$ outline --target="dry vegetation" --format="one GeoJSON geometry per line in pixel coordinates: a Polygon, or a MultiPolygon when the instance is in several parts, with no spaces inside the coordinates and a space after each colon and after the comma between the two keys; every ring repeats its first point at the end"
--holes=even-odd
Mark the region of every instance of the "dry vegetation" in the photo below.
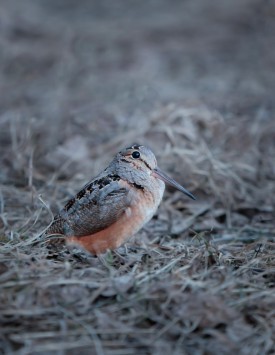
{"type": "Polygon", "coordinates": [[[275,84],[275,8],[273,2],[251,1],[175,1],[172,8],[169,2],[126,2],[54,1],[27,0],[23,2],[1,0],[0,32],[0,138],[1,142],[0,199],[0,353],[7,354],[168,354],[275,354],[275,263],[274,258],[275,210],[275,104],[274,100],[275,84]],[[65,246],[50,250],[39,236],[56,212],[71,195],[106,165],[118,149],[135,141],[149,144],[156,153],[160,166],[195,194],[198,199],[193,202],[169,188],[162,204],[153,220],[124,247],[97,258],[75,249],[69,250],[65,246]]]}

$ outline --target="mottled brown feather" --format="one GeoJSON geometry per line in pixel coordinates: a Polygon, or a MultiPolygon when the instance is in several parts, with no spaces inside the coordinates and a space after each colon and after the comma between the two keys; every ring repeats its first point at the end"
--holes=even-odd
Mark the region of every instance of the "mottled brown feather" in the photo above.
{"type": "Polygon", "coordinates": [[[113,179],[108,178],[102,184],[102,178],[99,184],[97,179],[92,183],[89,184],[77,194],[75,198],[70,200],[55,218],[51,225],[47,230],[47,234],[59,234],[69,236],[74,236],[78,237],[92,234],[108,227],[118,220],[123,213],[130,204],[131,200],[128,188],[123,187],[117,178],[113,179]],[[91,184],[94,187],[91,189],[91,184]]]}

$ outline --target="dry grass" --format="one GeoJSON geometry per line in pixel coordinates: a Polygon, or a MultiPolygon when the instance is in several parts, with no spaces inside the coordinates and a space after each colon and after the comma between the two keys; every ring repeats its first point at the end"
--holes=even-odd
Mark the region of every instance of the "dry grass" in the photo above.
{"type": "Polygon", "coordinates": [[[54,5],[50,0],[47,5],[28,0],[22,8],[14,1],[3,1],[1,44],[7,50],[1,60],[0,134],[1,144],[0,199],[0,351],[4,354],[165,354],[273,354],[275,346],[275,287],[274,235],[275,153],[274,96],[275,84],[273,69],[275,50],[270,44],[274,30],[274,7],[254,1],[251,7],[245,1],[236,10],[223,3],[216,14],[200,5],[186,5],[186,15],[179,13],[180,1],[172,11],[165,1],[160,1],[157,16],[153,5],[149,16],[136,23],[135,12],[146,13],[146,6],[124,9],[132,24],[127,33],[118,28],[109,11],[126,20],[115,7],[97,8],[105,14],[103,24],[87,12],[90,2],[83,1],[83,7],[54,5]],[[197,201],[190,201],[178,192],[168,189],[162,204],[153,220],[124,247],[97,258],[75,249],[48,249],[39,235],[50,222],[54,212],[91,177],[103,168],[117,150],[135,141],[149,144],[156,153],[160,167],[168,172],[196,195],[197,201]],[[94,46],[93,40],[103,44],[99,49],[94,46]],[[229,54],[234,48],[236,55],[233,59],[229,54]],[[261,62],[256,54],[261,52],[261,62]]]}

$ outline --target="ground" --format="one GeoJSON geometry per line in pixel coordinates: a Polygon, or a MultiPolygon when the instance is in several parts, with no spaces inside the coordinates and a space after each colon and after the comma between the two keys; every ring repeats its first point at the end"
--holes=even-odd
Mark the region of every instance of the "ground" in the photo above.
{"type": "Polygon", "coordinates": [[[0,165],[0,352],[4,354],[189,354],[275,354],[275,292],[274,287],[275,183],[275,70],[275,7],[273,1],[253,0],[142,1],[0,0],[0,165]],[[98,258],[76,249],[59,248],[49,249],[40,235],[50,222],[54,213],[87,182],[106,166],[118,150],[135,142],[149,145],[155,153],[160,167],[181,183],[198,198],[193,202],[181,193],[168,188],[161,206],[152,221],[123,247],[98,258]]]}

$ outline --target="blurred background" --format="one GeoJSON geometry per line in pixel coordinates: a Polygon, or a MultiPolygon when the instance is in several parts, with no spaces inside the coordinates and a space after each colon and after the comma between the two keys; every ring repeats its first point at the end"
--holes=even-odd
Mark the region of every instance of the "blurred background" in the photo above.
{"type": "Polygon", "coordinates": [[[65,198],[102,169],[119,149],[136,141],[151,146],[158,158],[160,166],[204,199],[208,196],[230,209],[232,204],[247,201],[253,204],[272,203],[270,192],[273,188],[274,169],[275,15],[274,1],[245,0],[148,1],[28,0],[23,1],[1,0],[0,23],[0,103],[1,179],[6,184],[24,187],[51,195],[45,199],[57,209],[63,205],[55,206],[61,197],[65,198]]]}
{"type": "Polygon", "coordinates": [[[0,0],[0,287],[0,352],[22,354],[92,354],[165,354],[274,354],[274,300],[275,162],[275,2],[271,0],[99,0],[0,0]],[[122,148],[135,142],[149,145],[155,153],[160,167],[194,194],[198,198],[195,202],[169,188],[155,217],[128,244],[129,248],[100,259],[61,249],[52,254],[43,243],[33,246],[32,242],[51,221],[52,215],[91,178],[104,169],[113,156],[122,148]]]}

